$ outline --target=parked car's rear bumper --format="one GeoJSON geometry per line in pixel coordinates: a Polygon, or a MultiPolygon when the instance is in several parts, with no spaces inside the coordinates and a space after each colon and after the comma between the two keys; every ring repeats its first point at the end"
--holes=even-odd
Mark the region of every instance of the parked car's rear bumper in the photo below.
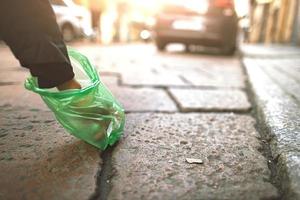
{"type": "Polygon", "coordinates": [[[206,32],[195,31],[187,30],[182,30],[166,29],[164,30],[157,30],[154,35],[155,39],[162,41],[166,43],[174,43],[195,44],[200,44],[212,46],[219,46],[223,44],[224,43],[222,35],[220,33],[206,32]]]}
{"type": "MultiPolygon", "coordinates": [[[[163,18],[158,17],[156,26],[154,28],[154,37],[157,42],[168,44],[169,43],[174,43],[193,44],[200,45],[217,47],[230,46],[235,46],[235,40],[237,33],[237,21],[235,17],[232,17],[228,17],[224,18],[218,17],[213,18],[205,17],[199,17],[204,26],[203,30],[197,30],[175,29],[173,26],[174,21],[182,19],[180,17],[174,18],[176,19],[171,18],[167,20],[163,20],[163,18]]],[[[190,18],[184,18],[186,20],[190,18]]],[[[193,18],[189,19],[193,21],[193,18]]]]}

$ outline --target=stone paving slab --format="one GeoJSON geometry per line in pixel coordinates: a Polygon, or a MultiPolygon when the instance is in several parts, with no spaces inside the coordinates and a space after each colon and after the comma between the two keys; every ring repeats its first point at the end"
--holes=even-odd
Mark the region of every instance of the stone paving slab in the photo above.
{"type": "Polygon", "coordinates": [[[0,84],[3,83],[12,82],[16,83],[23,84],[26,79],[30,74],[28,70],[22,70],[22,69],[20,66],[19,69],[15,67],[11,67],[11,69],[5,69],[1,71],[0,72],[0,84]],[[13,72],[8,72],[8,70],[13,70],[13,72]]]}
{"type": "Polygon", "coordinates": [[[280,63],[276,62],[276,60],[272,61],[277,69],[285,73],[294,79],[298,80],[299,82],[300,72],[300,56],[299,58],[295,59],[297,58],[281,60],[280,63]]]}
{"type": "Polygon", "coordinates": [[[283,58],[296,57],[300,57],[300,48],[296,46],[286,45],[256,45],[258,44],[253,45],[249,44],[251,45],[241,45],[240,47],[241,51],[244,56],[257,58],[258,57],[262,57],[269,58],[267,57],[278,58],[283,58]]]}
{"type": "Polygon", "coordinates": [[[280,65],[281,61],[279,62],[273,59],[255,59],[254,61],[260,66],[265,73],[269,75],[271,79],[281,87],[288,93],[292,96],[300,101],[300,75],[300,67],[296,69],[297,65],[297,61],[300,61],[300,60],[295,60],[293,59],[295,64],[293,65],[285,65],[286,63],[284,62],[280,65]],[[296,73],[294,72],[298,72],[298,74],[296,73]]]}
{"type": "MultiPolygon", "coordinates": [[[[285,91],[286,87],[282,87],[281,84],[289,80],[282,79],[275,81],[272,78],[272,74],[269,74],[269,70],[263,70],[265,63],[254,59],[245,58],[243,61],[246,67],[251,85],[254,91],[256,101],[258,109],[258,116],[264,124],[262,128],[267,129],[268,138],[270,136],[270,144],[272,153],[278,169],[278,178],[279,176],[284,199],[300,199],[300,122],[300,109],[299,102],[297,99],[290,96],[288,91],[285,91]]],[[[280,58],[276,61],[280,64],[280,58]]],[[[272,65],[268,65],[267,67],[272,67],[272,65]]]]}
{"type": "Polygon", "coordinates": [[[182,76],[189,82],[193,85],[197,86],[208,87],[227,88],[245,88],[245,77],[242,75],[235,75],[231,73],[226,73],[218,72],[218,74],[214,74],[208,75],[199,71],[198,72],[190,73],[184,73],[182,76]]]}
{"type": "Polygon", "coordinates": [[[268,64],[269,66],[271,63],[272,67],[282,71],[295,79],[298,79],[300,76],[300,57],[298,58],[279,58],[278,56],[278,59],[273,59],[263,58],[265,59],[258,58],[254,58],[252,59],[263,61],[261,64],[265,63],[267,62],[268,64]],[[280,59],[280,62],[277,60],[280,59]]]}
{"type": "Polygon", "coordinates": [[[218,67],[208,66],[200,68],[197,68],[191,71],[186,70],[185,72],[182,72],[182,76],[193,85],[198,86],[208,87],[233,88],[245,88],[245,77],[243,73],[238,65],[233,65],[233,67],[226,67],[221,65],[218,67]]]}
{"type": "Polygon", "coordinates": [[[40,97],[40,96],[32,92],[25,89],[23,85],[24,84],[18,84],[16,85],[10,85],[0,86],[0,106],[13,106],[17,108],[22,107],[26,107],[27,109],[42,110],[49,110],[40,97]]]}
{"type": "Polygon", "coordinates": [[[221,64],[218,66],[212,64],[208,65],[205,65],[205,61],[201,61],[201,60],[197,63],[184,63],[186,61],[182,60],[178,63],[173,63],[165,64],[161,63],[158,65],[141,64],[137,66],[135,65],[128,65],[123,69],[118,71],[121,75],[122,79],[122,83],[126,85],[139,86],[188,86],[216,87],[239,88],[245,88],[245,77],[239,65],[235,63],[227,67],[228,64],[221,64]],[[185,68],[181,66],[185,64],[185,68]]]}
{"type": "Polygon", "coordinates": [[[134,86],[158,86],[162,87],[175,86],[183,86],[187,84],[180,78],[180,77],[173,74],[167,73],[159,73],[159,74],[149,70],[138,70],[140,71],[134,70],[136,71],[131,71],[123,72],[122,75],[122,83],[123,85],[134,86]]]}
{"type": "Polygon", "coordinates": [[[156,111],[161,112],[174,112],[178,110],[175,104],[168,95],[166,91],[161,89],[143,88],[138,88],[122,87],[117,84],[118,80],[117,77],[109,76],[102,76],[102,80],[105,85],[109,88],[112,93],[124,107],[126,112],[145,112],[149,111],[154,112],[156,111]]]}
{"type": "Polygon", "coordinates": [[[222,58],[214,57],[202,57],[195,59],[191,59],[182,61],[178,60],[177,62],[175,57],[173,60],[163,64],[164,68],[170,72],[175,73],[179,76],[183,77],[187,82],[194,86],[211,87],[241,88],[245,88],[245,77],[243,72],[236,58],[229,58],[231,59],[220,57],[222,58]]]}
{"type": "Polygon", "coordinates": [[[153,112],[155,111],[164,112],[162,111],[169,112],[173,112],[177,111],[176,105],[175,104],[167,94],[164,90],[159,89],[143,88],[125,88],[119,87],[111,90],[114,95],[123,105],[125,109],[125,111],[130,112],[134,112],[136,111],[141,112],[145,112],[149,111],[153,112]]]}
{"type": "Polygon", "coordinates": [[[191,200],[198,199],[228,199],[232,200],[239,199],[276,199],[278,194],[274,186],[269,183],[270,174],[265,157],[259,152],[262,148],[258,139],[259,135],[254,128],[254,120],[250,117],[242,115],[226,114],[128,114],[125,135],[115,148],[112,158],[113,175],[109,181],[111,188],[108,199],[113,200],[129,199],[133,200],[142,199],[162,199],[166,200],[177,199],[191,200]],[[199,165],[186,163],[185,158],[200,158],[205,162],[199,165]]]}
{"type": "Polygon", "coordinates": [[[297,79],[295,79],[284,72],[284,71],[276,69],[276,68],[271,69],[273,68],[266,67],[268,68],[264,68],[264,71],[269,74],[270,77],[276,82],[288,93],[292,96],[300,101],[300,77],[297,79]]]}
{"type": "Polygon", "coordinates": [[[0,48],[1,62],[1,69],[10,70],[15,68],[19,68],[20,65],[18,61],[14,56],[7,46],[3,44],[0,44],[0,48]]]}
{"type": "Polygon", "coordinates": [[[252,107],[248,100],[245,92],[238,90],[212,90],[190,89],[176,89],[172,88],[168,89],[176,101],[179,105],[181,111],[247,111],[252,107]]]}
{"type": "Polygon", "coordinates": [[[99,169],[100,160],[99,151],[91,146],[65,132],[57,123],[50,112],[46,111],[31,110],[6,106],[0,106],[0,135],[1,139],[0,144],[0,199],[26,199],[30,200],[39,199],[76,199],[80,200],[89,198],[95,190],[96,185],[96,181],[95,177],[99,169]]]}

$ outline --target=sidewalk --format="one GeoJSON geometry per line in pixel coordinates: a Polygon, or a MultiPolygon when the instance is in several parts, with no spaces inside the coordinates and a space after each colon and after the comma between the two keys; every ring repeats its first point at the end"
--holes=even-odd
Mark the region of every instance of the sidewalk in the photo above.
{"type": "Polygon", "coordinates": [[[256,122],[251,113],[252,105],[250,101],[251,97],[246,84],[246,77],[240,64],[238,57],[226,57],[192,53],[188,54],[174,51],[159,54],[152,45],[133,44],[105,47],[94,45],[78,45],[74,47],[90,58],[100,71],[101,79],[126,108],[127,118],[124,136],[117,145],[103,153],[66,133],[56,121],[37,95],[25,90],[22,85],[27,73],[19,67],[7,48],[0,48],[1,61],[0,98],[0,138],[0,199],[102,199],[117,200],[162,199],[166,200],[179,199],[189,200],[200,199],[227,199],[234,200],[279,199],[280,193],[274,184],[271,171],[268,166],[271,162],[267,147],[255,126],[256,122]],[[201,159],[203,164],[191,164],[186,161],[187,158],[201,159]]]}
{"type": "Polygon", "coordinates": [[[256,106],[256,111],[260,124],[260,130],[265,130],[264,133],[270,145],[273,158],[276,166],[274,175],[278,178],[278,184],[282,191],[284,199],[300,199],[300,48],[285,46],[272,46],[268,47],[258,46],[245,46],[242,50],[244,57],[243,62],[247,70],[250,84],[254,93],[254,99],[256,106]]]}

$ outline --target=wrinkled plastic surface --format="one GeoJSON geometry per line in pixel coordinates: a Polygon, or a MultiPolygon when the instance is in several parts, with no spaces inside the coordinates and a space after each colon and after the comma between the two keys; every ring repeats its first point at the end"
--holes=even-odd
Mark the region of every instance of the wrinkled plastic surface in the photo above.
{"type": "Polygon", "coordinates": [[[38,87],[36,78],[30,76],[25,82],[25,88],[39,94],[47,105],[53,112],[56,118],[65,129],[73,135],[103,150],[109,145],[113,145],[120,137],[124,129],[125,117],[124,110],[118,101],[113,96],[101,81],[95,68],[90,63],[86,57],[72,49],[69,49],[68,52],[71,59],[76,79],[83,87],[82,89],[78,89],[59,91],[52,89],[42,89],[38,87]]]}

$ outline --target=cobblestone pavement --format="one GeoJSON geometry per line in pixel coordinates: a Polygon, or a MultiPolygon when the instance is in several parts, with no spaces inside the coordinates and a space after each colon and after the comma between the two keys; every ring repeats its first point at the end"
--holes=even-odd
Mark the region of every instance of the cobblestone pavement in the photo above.
{"type": "Polygon", "coordinates": [[[168,52],[158,53],[151,44],[116,45],[103,47],[95,45],[77,44],[73,46],[91,59],[100,72],[101,78],[125,107],[127,115],[127,119],[124,136],[117,145],[100,154],[96,149],[67,134],[54,119],[50,111],[44,106],[39,97],[24,89],[22,83],[27,74],[18,64],[5,47],[0,47],[0,109],[0,199],[107,199],[114,200],[131,199],[249,199],[279,199],[279,194],[271,179],[266,149],[259,132],[255,128],[255,119],[250,115],[251,107],[245,82],[246,78],[237,57],[227,57],[197,53],[187,54],[176,50],[176,46],[168,52]],[[188,164],[186,158],[202,159],[203,164],[188,164]]]}

